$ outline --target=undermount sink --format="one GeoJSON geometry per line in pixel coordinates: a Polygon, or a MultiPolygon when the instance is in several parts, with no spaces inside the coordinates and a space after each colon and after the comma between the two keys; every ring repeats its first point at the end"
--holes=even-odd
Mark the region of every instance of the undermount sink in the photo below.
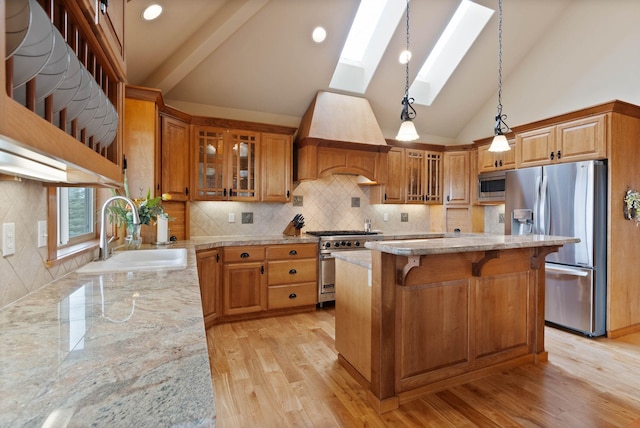
{"type": "Polygon", "coordinates": [[[186,268],[187,264],[187,250],[183,248],[176,248],[172,249],[156,249],[125,251],[115,253],[105,261],[94,261],[87,264],[76,271],[78,274],[93,274],[115,272],[151,271],[164,270],[178,270],[186,268]]]}

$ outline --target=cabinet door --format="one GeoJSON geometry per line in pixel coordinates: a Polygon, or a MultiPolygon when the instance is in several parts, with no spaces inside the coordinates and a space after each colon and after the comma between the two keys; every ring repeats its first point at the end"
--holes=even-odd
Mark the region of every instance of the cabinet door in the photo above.
{"type": "Polygon", "coordinates": [[[516,142],[515,138],[513,138],[508,140],[509,145],[512,149],[510,151],[498,153],[499,157],[498,162],[498,169],[505,170],[511,169],[515,169],[516,165],[516,142]]]}
{"type": "Polygon", "coordinates": [[[556,154],[556,159],[562,162],[577,161],[606,158],[606,115],[598,115],[600,116],[591,117],[560,124],[556,126],[557,147],[556,154]]]}
{"type": "Polygon", "coordinates": [[[262,311],[266,310],[267,296],[267,290],[265,278],[265,271],[263,263],[259,262],[250,262],[248,263],[225,263],[223,269],[223,315],[235,315],[262,311]]]}
{"type": "MultiPolygon", "coordinates": [[[[547,127],[519,134],[516,135],[517,152],[516,155],[517,157],[516,162],[517,168],[542,165],[548,164],[552,161],[551,154],[555,152],[556,143],[555,138],[556,136],[555,127],[547,127]]],[[[555,160],[555,153],[553,157],[555,160]]]]}
{"type": "Polygon", "coordinates": [[[195,179],[196,193],[193,197],[198,200],[222,200],[227,198],[227,184],[225,180],[225,158],[226,148],[224,142],[225,129],[205,127],[198,127],[194,129],[195,151],[195,179]]]}
{"type": "Polygon", "coordinates": [[[425,190],[424,203],[442,203],[442,189],[443,185],[442,181],[443,177],[443,168],[442,159],[443,155],[441,152],[425,151],[425,163],[424,188],[425,190]]]}
{"type": "Polygon", "coordinates": [[[384,194],[383,203],[404,203],[405,199],[405,178],[404,174],[405,168],[405,150],[402,148],[393,147],[387,154],[387,180],[383,187],[384,194]]]}
{"type": "Polygon", "coordinates": [[[189,181],[190,177],[189,158],[189,124],[175,118],[163,115],[161,119],[162,123],[161,144],[162,158],[162,193],[166,193],[170,194],[173,200],[179,200],[184,201],[189,200],[189,181]]]}
{"type": "Polygon", "coordinates": [[[219,308],[219,262],[220,258],[218,249],[200,251],[196,253],[197,261],[197,267],[205,325],[208,328],[218,316],[219,308]]]}
{"type": "Polygon", "coordinates": [[[478,146],[477,163],[478,172],[489,172],[501,170],[514,169],[516,164],[516,138],[508,140],[511,150],[504,152],[500,152],[496,153],[488,151],[490,144],[478,146]]]}
{"type": "Polygon", "coordinates": [[[444,180],[445,190],[445,203],[448,205],[466,205],[470,203],[470,156],[469,151],[460,151],[456,152],[444,152],[444,164],[445,176],[444,180]]]}
{"type": "Polygon", "coordinates": [[[424,196],[425,192],[424,185],[425,157],[425,152],[422,150],[406,149],[405,163],[406,195],[406,203],[423,203],[424,196]]]}
{"type": "Polygon", "coordinates": [[[445,222],[446,232],[452,232],[471,233],[472,231],[471,211],[469,207],[447,207],[445,210],[445,222]]]}
{"type": "Polygon", "coordinates": [[[261,143],[262,171],[261,175],[262,181],[262,189],[261,200],[267,202],[288,202],[291,200],[292,178],[292,138],[288,135],[263,133],[261,136],[261,143]]]}
{"type": "Polygon", "coordinates": [[[229,191],[231,200],[251,201],[255,201],[259,200],[260,167],[259,161],[260,151],[259,140],[260,142],[259,134],[251,131],[233,130],[227,134],[228,142],[231,146],[229,153],[229,170],[230,186],[229,191]]]}

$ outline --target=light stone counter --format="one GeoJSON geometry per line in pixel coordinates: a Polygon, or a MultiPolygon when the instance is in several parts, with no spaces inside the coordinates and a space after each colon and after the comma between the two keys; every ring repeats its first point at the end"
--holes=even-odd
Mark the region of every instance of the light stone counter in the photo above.
{"type": "Polygon", "coordinates": [[[87,426],[110,427],[215,426],[215,407],[194,250],[229,245],[246,245],[293,242],[317,242],[317,238],[249,237],[205,237],[177,243],[172,246],[188,248],[188,266],[184,270],[157,272],[113,273],[98,275],[82,275],[72,273],[0,310],[0,426],[55,426],[70,427],[87,426]]]}
{"type": "Polygon", "coordinates": [[[451,234],[447,233],[443,237],[424,239],[370,241],[365,244],[365,248],[402,256],[411,256],[479,251],[502,250],[520,248],[528,248],[546,246],[554,246],[580,242],[578,238],[546,235],[529,235],[521,236],[485,234],[451,234]]]}
{"type": "Polygon", "coordinates": [[[334,258],[346,261],[353,264],[366,268],[370,270],[372,268],[371,257],[371,250],[356,250],[354,251],[339,251],[331,253],[334,258]]]}

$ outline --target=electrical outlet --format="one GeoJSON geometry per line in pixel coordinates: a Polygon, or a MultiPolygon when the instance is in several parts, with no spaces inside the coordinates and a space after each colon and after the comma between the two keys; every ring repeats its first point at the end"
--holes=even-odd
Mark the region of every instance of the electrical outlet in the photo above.
{"type": "Polygon", "coordinates": [[[401,213],[401,222],[408,222],[409,217],[408,213],[401,213]]]}
{"type": "Polygon", "coordinates": [[[37,224],[37,229],[38,245],[37,243],[38,248],[43,247],[47,245],[47,222],[45,221],[38,221],[37,224]]]}
{"type": "Polygon", "coordinates": [[[15,223],[3,223],[2,228],[2,248],[3,256],[7,256],[15,254],[15,223]]]}
{"type": "Polygon", "coordinates": [[[235,223],[235,213],[229,213],[228,215],[228,219],[229,223],[235,223]]]}
{"type": "Polygon", "coordinates": [[[504,213],[499,213],[499,220],[498,218],[499,223],[505,223],[505,217],[504,213]]]}
{"type": "Polygon", "coordinates": [[[242,224],[252,224],[253,222],[253,212],[242,212],[241,216],[241,220],[242,224]]]}

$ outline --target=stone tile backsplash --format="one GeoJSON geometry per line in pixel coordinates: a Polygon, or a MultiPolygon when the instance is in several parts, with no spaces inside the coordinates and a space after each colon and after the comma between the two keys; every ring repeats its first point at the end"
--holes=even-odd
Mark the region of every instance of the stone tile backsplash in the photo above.
{"type": "Polygon", "coordinates": [[[373,230],[380,230],[384,232],[413,232],[430,231],[430,210],[428,205],[394,205],[370,204],[370,187],[357,184],[357,177],[349,175],[335,175],[324,179],[300,182],[293,190],[294,197],[302,196],[303,206],[295,206],[291,203],[284,204],[279,203],[207,202],[194,202],[191,206],[191,236],[280,234],[296,214],[303,214],[306,226],[301,231],[315,230],[350,229],[364,230],[364,219],[371,219],[373,230]],[[253,212],[253,224],[241,224],[242,212],[253,212]],[[408,222],[401,222],[401,213],[408,213],[408,222]],[[235,223],[229,223],[229,213],[234,213],[235,223]],[[352,198],[359,198],[359,206],[353,206],[352,198]],[[384,221],[384,214],[388,214],[388,221],[384,221]]]}

